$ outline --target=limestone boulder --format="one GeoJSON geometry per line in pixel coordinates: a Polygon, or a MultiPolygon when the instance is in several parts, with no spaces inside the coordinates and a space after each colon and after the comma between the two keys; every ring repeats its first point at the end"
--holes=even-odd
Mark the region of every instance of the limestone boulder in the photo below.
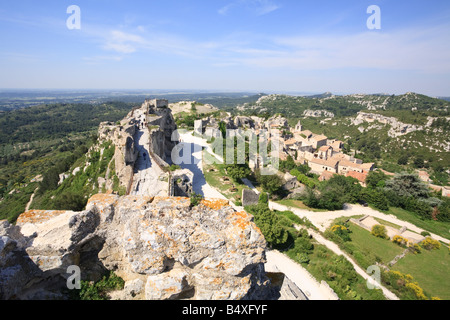
{"type": "Polygon", "coordinates": [[[113,293],[111,298],[122,299],[259,299],[269,296],[269,281],[264,272],[265,252],[266,244],[263,236],[252,220],[252,216],[244,212],[236,212],[225,200],[205,200],[197,206],[191,207],[189,198],[126,196],[100,194],[91,197],[84,212],[31,210],[21,215],[15,227],[5,222],[0,223],[0,299],[46,299],[65,298],[68,266],[79,266],[82,280],[97,280],[108,270],[113,271],[125,280],[125,287],[122,291],[113,293]]]}

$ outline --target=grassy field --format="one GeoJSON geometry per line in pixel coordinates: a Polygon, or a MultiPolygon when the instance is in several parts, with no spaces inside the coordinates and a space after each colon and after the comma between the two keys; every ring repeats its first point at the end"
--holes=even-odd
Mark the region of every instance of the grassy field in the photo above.
{"type": "Polygon", "coordinates": [[[403,209],[399,208],[392,207],[385,213],[392,214],[398,218],[405,221],[412,223],[418,227],[448,239],[450,239],[450,222],[445,222],[430,220],[423,220],[416,216],[415,214],[403,209]]]}
{"type": "Polygon", "coordinates": [[[430,251],[424,250],[419,254],[414,255],[409,253],[406,257],[400,260],[392,269],[397,270],[403,273],[407,273],[413,276],[414,280],[423,288],[426,293],[432,296],[436,296],[442,299],[450,300],[450,252],[448,248],[442,245],[440,249],[430,251]]]}
{"type": "Polygon", "coordinates": [[[284,200],[279,200],[275,202],[286,206],[287,206],[305,210],[316,212],[325,212],[329,210],[323,209],[319,209],[311,208],[305,205],[302,201],[298,200],[288,199],[282,199],[284,200]]]}
{"type": "Polygon", "coordinates": [[[354,224],[350,223],[349,228],[351,232],[350,236],[352,241],[344,243],[346,251],[351,252],[358,264],[365,268],[378,262],[385,264],[389,263],[395,256],[401,254],[404,249],[388,240],[379,238],[374,236],[368,231],[354,224]]]}
{"type": "MultiPolygon", "coordinates": [[[[389,269],[399,271],[402,273],[411,275],[421,288],[423,288],[428,297],[438,297],[442,299],[450,299],[450,278],[449,274],[450,266],[450,252],[447,246],[441,245],[440,249],[430,251],[422,248],[421,253],[416,254],[409,252],[393,266],[389,269]]],[[[404,252],[405,248],[401,247],[389,240],[375,237],[368,231],[352,223],[349,224],[351,241],[341,243],[342,249],[349,253],[362,268],[379,263],[386,265],[396,256],[404,252]]],[[[340,219],[336,219],[335,224],[341,223],[340,219]]]]}
{"type": "MultiPolygon", "coordinates": [[[[242,191],[244,189],[250,189],[242,183],[237,182],[228,177],[225,171],[225,165],[217,164],[207,164],[203,160],[203,171],[205,178],[206,182],[213,187],[221,192],[225,197],[234,202],[241,201],[242,191]]],[[[211,156],[208,152],[204,152],[204,157],[211,156]]]]}
{"type": "MultiPolygon", "coordinates": [[[[313,241],[314,245],[314,249],[309,255],[310,261],[307,265],[302,264],[319,282],[323,280],[327,282],[330,286],[338,295],[341,300],[385,300],[385,298],[380,290],[368,290],[366,282],[359,274],[357,274],[352,265],[342,256],[337,255],[325,246],[313,241]]],[[[285,253],[293,260],[298,262],[292,249],[285,253]]]]}

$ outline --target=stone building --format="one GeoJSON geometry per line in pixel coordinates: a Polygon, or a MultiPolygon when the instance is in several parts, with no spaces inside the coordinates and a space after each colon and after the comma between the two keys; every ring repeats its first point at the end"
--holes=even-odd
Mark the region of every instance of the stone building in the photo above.
{"type": "Polygon", "coordinates": [[[324,171],[328,171],[334,173],[338,173],[338,168],[339,160],[331,158],[331,159],[326,160],[315,158],[314,158],[307,162],[310,168],[312,173],[320,174],[324,171]]]}

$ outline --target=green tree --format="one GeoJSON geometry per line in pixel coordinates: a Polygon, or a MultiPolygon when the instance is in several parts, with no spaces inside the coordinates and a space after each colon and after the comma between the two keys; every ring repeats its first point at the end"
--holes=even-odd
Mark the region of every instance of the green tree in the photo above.
{"type": "Polygon", "coordinates": [[[262,192],[259,197],[258,203],[263,204],[267,204],[269,200],[268,196],[266,192],[262,192]]]}
{"type": "Polygon", "coordinates": [[[425,198],[429,197],[430,193],[427,185],[415,174],[410,174],[406,173],[404,174],[399,174],[395,176],[391,179],[386,181],[386,189],[401,197],[425,198]]]}
{"type": "Polygon", "coordinates": [[[264,191],[269,193],[270,194],[274,194],[278,192],[281,188],[283,184],[283,182],[281,178],[277,175],[263,175],[259,173],[261,172],[257,172],[256,175],[257,182],[261,185],[264,191]]]}
{"type": "Polygon", "coordinates": [[[404,154],[402,155],[401,155],[397,161],[398,164],[401,165],[407,165],[409,160],[409,156],[405,154],[404,154]]]}
{"type": "Polygon", "coordinates": [[[377,171],[372,171],[367,175],[366,182],[367,186],[371,188],[382,187],[386,186],[385,185],[385,181],[389,179],[389,175],[388,177],[384,172],[380,170],[375,170],[377,171]]]}
{"type": "Polygon", "coordinates": [[[288,156],[286,160],[282,161],[279,162],[279,170],[283,172],[288,172],[296,168],[297,168],[297,166],[294,160],[291,156],[288,156]]]}
{"type": "Polygon", "coordinates": [[[425,165],[425,163],[423,155],[419,155],[414,159],[414,163],[413,163],[416,168],[423,168],[425,165]]]}
{"type": "Polygon", "coordinates": [[[55,199],[54,204],[54,208],[57,210],[63,210],[80,211],[84,210],[85,207],[87,202],[87,198],[86,198],[81,194],[76,193],[74,192],[66,191],[55,199]]]}

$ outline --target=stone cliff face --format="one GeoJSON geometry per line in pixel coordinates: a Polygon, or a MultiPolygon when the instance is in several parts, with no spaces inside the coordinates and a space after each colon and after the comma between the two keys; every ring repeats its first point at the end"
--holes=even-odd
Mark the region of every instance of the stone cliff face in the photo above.
{"type": "Polygon", "coordinates": [[[171,152],[176,142],[172,140],[172,134],[177,128],[176,124],[171,111],[168,106],[158,107],[157,104],[158,100],[148,100],[142,105],[147,111],[147,121],[150,132],[150,150],[164,161],[171,157],[171,152]]]}
{"type": "Polygon", "coordinates": [[[266,299],[269,292],[269,282],[264,273],[265,251],[265,239],[250,217],[246,212],[237,212],[223,200],[204,200],[199,206],[191,207],[189,198],[159,198],[97,194],[89,200],[86,210],[82,212],[58,211],[28,211],[20,216],[15,226],[5,221],[0,222],[0,299],[65,299],[64,292],[69,275],[67,268],[72,265],[80,267],[82,280],[98,280],[106,270],[111,270],[125,280],[125,288],[113,296],[119,299],[266,299]]]}
{"type": "Polygon", "coordinates": [[[136,127],[135,122],[130,113],[120,124],[115,124],[108,122],[101,123],[99,127],[98,134],[100,143],[104,141],[111,141],[116,146],[114,158],[115,164],[115,170],[122,186],[127,186],[133,175],[134,165],[138,157],[138,152],[134,138],[136,131],[136,127]]]}

